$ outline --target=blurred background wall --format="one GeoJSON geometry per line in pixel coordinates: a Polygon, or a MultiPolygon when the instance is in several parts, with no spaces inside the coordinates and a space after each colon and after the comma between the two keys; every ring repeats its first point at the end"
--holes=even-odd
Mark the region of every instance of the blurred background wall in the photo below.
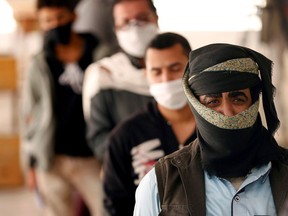
{"type": "MultiPolygon", "coordinates": [[[[285,133],[287,126],[288,119],[287,115],[288,103],[284,99],[284,94],[288,89],[285,84],[287,79],[287,56],[286,52],[287,48],[286,36],[288,31],[287,4],[288,0],[183,0],[153,0],[158,11],[160,31],[174,31],[182,34],[188,38],[194,49],[210,43],[223,42],[237,44],[249,47],[263,53],[274,61],[274,68],[273,81],[278,89],[276,97],[278,112],[282,122],[281,127],[276,137],[283,145],[286,145],[288,133],[285,133]]],[[[0,55],[12,56],[16,60],[17,76],[17,83],[20,89],[31,57],[42,47],[41,34],[38,30],[37,23],[35,16],[35,0],[0,0],[0,55]]],[[[116,39],[113,31],[113,22],[111,10],[111,5],[114,0],[71,0],[76,6],[76,11],[78,15],[78,19],[73,27],[78,31],[89,31],[95,34],[105,43],[110,45],[111,52],[116,51],[118,47],[116,39]]],[[[0,133],[10,128],[6,126],[10,124],[0,121],[0,133]]],[[[11,110],[8,105],[4,109],[11,110]]]]}

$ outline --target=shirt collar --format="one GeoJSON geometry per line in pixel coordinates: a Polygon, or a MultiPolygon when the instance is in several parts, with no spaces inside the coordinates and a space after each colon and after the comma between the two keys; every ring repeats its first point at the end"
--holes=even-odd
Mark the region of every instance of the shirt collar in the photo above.
{"type": "MultiPolygon", "coordinates": [[[[271,163],[271,162],[268,163],[263,165],[259,167],[252,168],[250,172],[247,174],[245,179],[241,187],[245,186],[261,178],[261,182],[262,184],[265,183],[265,182],[269,176],[270,171],[272,166],[271,163]]],[[[217,177],[208,173],[209,172],[203,171],[207,174],[206,176],[210,179],[217,177]]],[[[221,180],[223,180],[223,178],[218,178],[221,180]]]]}

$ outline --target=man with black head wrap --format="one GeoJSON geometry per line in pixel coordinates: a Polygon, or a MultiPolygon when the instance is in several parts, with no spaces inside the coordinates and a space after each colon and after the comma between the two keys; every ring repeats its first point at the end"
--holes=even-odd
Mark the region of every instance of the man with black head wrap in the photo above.
{"type": "Polygon", "coordinates": [[[155,166],[144,178],[137,189],[134,215],[156,215],[160,213],[164,215],[277,215],[282,211],[287,195],[288,168],[285,164],[286,160],[283,155],[283,150],[278,145],[273,136],[279,126],[279,122],[273,100],[275,89],[271,81],[271,74],[272,62],[260,53],[244,47],[227,44],[211,44],[190,52],[189,60],[183,78],[183,86],[197,123],[197,140],[186,147],[161,159],[155,166]],[[259,111],[259,96],[261,92],[267,128],[263,127],[259,111]]]}

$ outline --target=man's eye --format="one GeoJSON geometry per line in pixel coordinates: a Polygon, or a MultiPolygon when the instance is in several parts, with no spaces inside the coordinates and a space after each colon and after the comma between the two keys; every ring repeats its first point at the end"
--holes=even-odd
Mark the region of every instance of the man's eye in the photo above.
{"type": "Polygon", "coordinates": [[[182,73],[182,70],[180,69],[182,69],[180,65],[174,65],[176,66],[172,66],[170,69],[171,71],[176,72],[181,71],[182,73]]]}
{"type": "Polygon", "coordinates": [[[247,102],[247,99],[244,97],[235,97],[233,100],[234,103],[238,104],[242,104],[247,102]]]}
{"type": "Polygon", "coordinates": [[[211,107],[215,107],[219,105],[220,101],[219,103],[219,100],[215,99],[210,99],[212,100],[208,100],[204,102],[204,105],[211,108],[211,107]]]}
{"type": "Polygon", "coordinates": [[[150,71],[153,76],[159,76],[161,74],[161,70],[152,70],[150,71]]]}

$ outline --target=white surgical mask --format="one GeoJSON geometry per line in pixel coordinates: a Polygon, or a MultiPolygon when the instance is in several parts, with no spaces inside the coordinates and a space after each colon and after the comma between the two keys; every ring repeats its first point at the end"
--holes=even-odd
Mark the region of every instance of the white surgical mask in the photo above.
{"type": "Polygon", "coordinates": [[[146,49],[148,45],[151,41],[158,33],[158,28],[156,24],[152,23],[149,23],[142,26],[135,25],[129,26],[129,28],[121,30],[117,30],[116,33],[117,39],[120,46],[125,52],[132,56],[140,58],[144,57],[146,49]]]}
{"type": "Polygon", "coordinates": [[[185,95],[184,91],[182,87],[182,80],[180,79],[179,79],[167,82],[150,84],[150,89],[149,89],[151,94],[157,102],[158,103],[164,107],[169,108],[167,109],[175,110],[183,108],[187,103],[187,99],[185,95]]]}

